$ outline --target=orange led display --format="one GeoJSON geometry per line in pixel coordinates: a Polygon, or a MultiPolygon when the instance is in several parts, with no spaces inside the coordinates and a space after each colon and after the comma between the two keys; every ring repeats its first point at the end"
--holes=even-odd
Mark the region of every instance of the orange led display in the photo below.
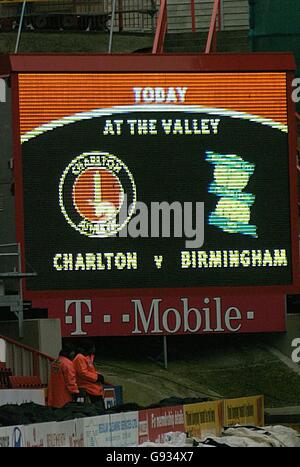
{"type": "Polygon", "coordinates": [[[115,106],[142,105],[148,106],[154,104],[210,107],[245,113],[272,120],[281,124],[287,125],[286,82],[286,74],[279,72],[246,72],[242,73],[117,73],[84,73],[19,74],[20,109],[20,123],[21,135],[54,120],[58,120],[64,117],[101,108],[109,108],[115,106]]]}

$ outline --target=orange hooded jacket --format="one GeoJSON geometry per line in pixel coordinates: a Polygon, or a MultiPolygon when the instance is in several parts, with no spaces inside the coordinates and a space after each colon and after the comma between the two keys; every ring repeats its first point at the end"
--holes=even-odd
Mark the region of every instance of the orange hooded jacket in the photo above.
{"type": "Polygon", "coordinates": [[[60,357],[51,364],[50,377],[48,388],[48,406],[56,408],[60,408],[72,401],[72,394],[78,394],[79,392],[75,376],[75,370],[73,366],[73,362],[66,357],[62,356],[58,356],[60,357]]]}
{"type": "Polygon", "coordinates": [[[73,362],[76,373],[76,378],[79,389],[83,389],[89,394],[95,396],[104,396],[104,391],[102,385],[99,383],[97,383],[99,373],[95,369],[91,356],[86,356],[80,353],[76,355],[76,356],[73,362]]]}

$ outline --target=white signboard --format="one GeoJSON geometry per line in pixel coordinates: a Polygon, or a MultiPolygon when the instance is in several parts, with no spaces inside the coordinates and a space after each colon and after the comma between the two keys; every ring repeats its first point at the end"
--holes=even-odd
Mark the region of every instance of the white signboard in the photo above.
{"type": "Polygon", "coordinates": [[[83,419],[84,425],[84,447],[111,447],[110,415],[100,415],[102,416],[85,418],[83,419]]]}
{"type": "Polygon", "coordinates": [[[72,441],[72,443],[71,447],[84,447],[84,422],[85,418],[80,418],[82,419],[76,419],[75,422],[75,435],[72,441]]]}
{"type": "MultiPolygon", "coordinates": [[[[52,439],[51,441],[54,446],[52,447],[73,447],[76,443],[76,420],[74,419],[75,420],[70,420],[63,422],[57,422],[56,433],[58,437],[57,441],[52,435],[52,439]]],[[[49,443],[48,446],[50,447],[49,443]]]]}
{"type": "Polygon", "coordinates": [[[83,435],[81,419],[75,420],[76,419],[63,422],[50,422],[38,424],[34,424],[25,426],[25,433],[26,447],[83,447],[83,435]]]}
{"type": "Polygon", "coordinates": [[[2,428],[0,428],[0,447],[25,447],[25,443],[24,426],[18,425],[20,426],[13,426],[2,428]]]}
{"type": "Polygon", "coordinates": [[[8,404],[15,404],[19,405],[24,403],[33,402],[40,405],[45,405],[45,394],[43,389],[0,389],[0,406],[8,404]]]}
{"type": "Polygon", "coordinates": [[[112,444],[113,447],[118,447],[133,446],[138,445],[138,412],[129,412],[125,413],[111,414],[110,417],[110,425],[112,444]]]}
{"type": "Polygon", "coordinates": [[[45,423],[26,425],[25,428],[25,439],[26,447],[47,447],[47,443],[48,437],[56,432],[57,422],[48,422],[50,423],[45,423]]]}
{"type": "Polygon", "coordinates": [[[56,422],[54,427],[54,431],[49,431],[46,435],[46,447],[72,447],[76,438],[76,424],[75,420],[69,420],[64,422],[56,422]]]}

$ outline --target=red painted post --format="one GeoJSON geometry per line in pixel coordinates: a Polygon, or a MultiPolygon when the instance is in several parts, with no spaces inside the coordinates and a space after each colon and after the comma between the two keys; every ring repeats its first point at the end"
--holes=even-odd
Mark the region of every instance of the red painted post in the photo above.
{"type": "Polygon", "coordinates": [[[33,376],[40,376],[40,367],[39,354],[35,353],[37,352],[32,352],[33,366],[33,376]]]}
{"type": "Polygon", "coordinates": [[[212,44],[212,52],[215,53],[217,49],[217,24],[216,22],[214,29],[212,44]]]}
{"type": "Polygon", "coordinates": [[[118,18],[119,28],[119,32],[122,32],[123,30],[124,25],[123,20],[123,0],[119,0],[118,3],[118,11],[119,9],[118,18]]]}
{"type": "Polygon", "coordinates": [[[167,0],[161,0],[159,13],[158,16],[155,36],[152,50],[152,54],[161,53],[163,52],[163,48],[165,36],[167,29],[167,0]]]}
{"type": "Polygon", "coordinates": [[[222,10],[222,0],[219,1],[218,12],[218,31],[221,31],[222,23],[222,16],[221,18],[222,10]]]}
{"type": "Polygon", "coordinates": [[[214,3],[212,13],[207,41],[205,51],[205,53],[209,53],[213,50],[214,51],[216,51],[217,38],[217,18],[219,13],[220,15],[220,0],[214,0],[214,3]]]}
{"type": "Polygon", "coordinates": [[[191,10],[192,26],[192,32],[196,32],[196,26],[195,9],[195,0],[191,0],[191,10]]]}

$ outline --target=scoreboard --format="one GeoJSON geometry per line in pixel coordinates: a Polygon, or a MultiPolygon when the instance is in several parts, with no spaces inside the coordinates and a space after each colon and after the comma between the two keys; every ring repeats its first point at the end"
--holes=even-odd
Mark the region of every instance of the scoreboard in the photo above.
{"type": "Polygon", "coordinates": [[[18,231],[24,255],[24,268],[38,275],[27,279],[24,292],[28,299],[52,297],[94,299],[104,297],[112,303],[116,297],[132,301],[143,296],[163,300],[164,295],[180,298],[223,289],[225,295],[238,293],[240,287],[286,291],[295,284],[297,263],[295,196],[295,166],[291,117],[291,65],[287,66],[276,55],[267,66],[262,56],[228,57],[226,65],[218,66],[218,60],[208,57],[176,56],[177,69],[171,58],[138,56],[128,57],[94,57],[89,68],[78,57],[71,61],[67,56],[65,69],[62,56],[58,66],[47,66],[47,57],[41,58],[41,66],[31,70],[20,69],[15,78],[18,94],[18,123],[15,127],[19,136],[17,177],[20,182],[17,192],[19,223],[18,231]]]}

